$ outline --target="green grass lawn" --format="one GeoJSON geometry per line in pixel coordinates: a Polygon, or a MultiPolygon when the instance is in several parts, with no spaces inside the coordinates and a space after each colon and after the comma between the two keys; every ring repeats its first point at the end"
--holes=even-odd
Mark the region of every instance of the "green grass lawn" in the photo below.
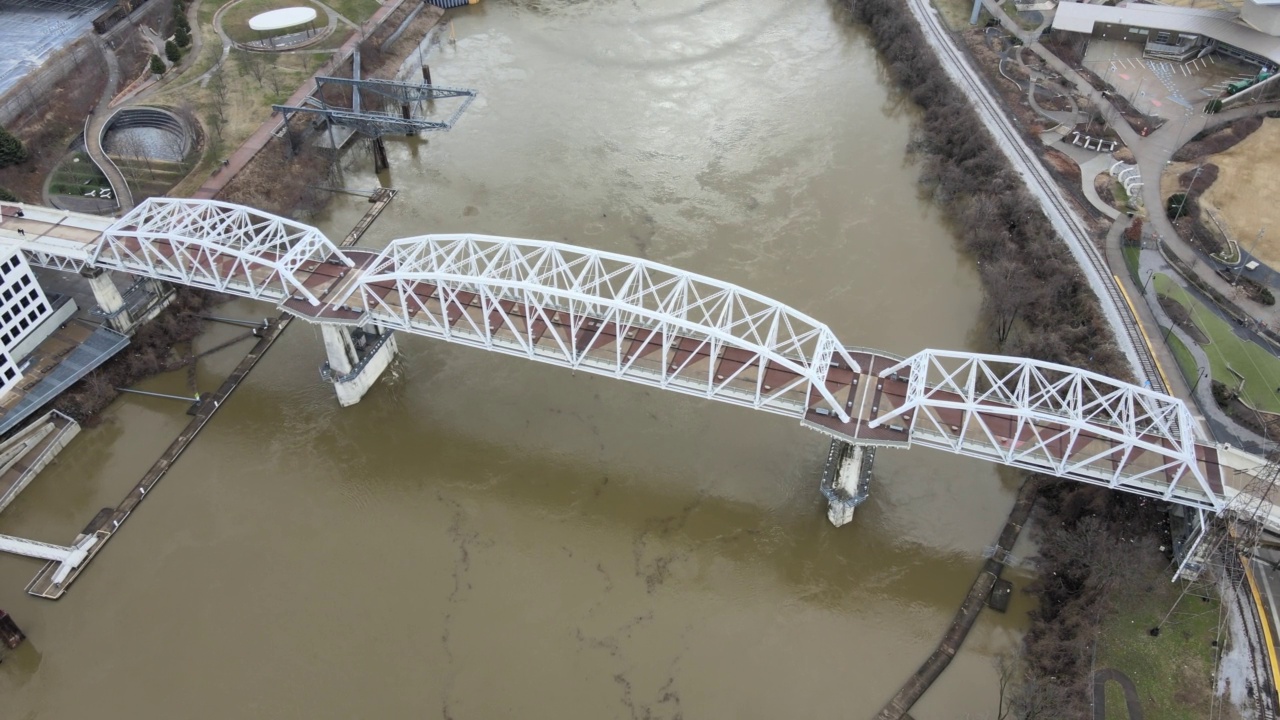
{"type": "MultiPolygon", "coordinates": [[[[1194,597],[1185,598],[1157,638],[1150,636],[1148,630],[1156,626],[1174,604],[1182,586],[1171,582],[1166,565],[1154,559],[1140,576],[1133,578],[1117,598],[1116,611],[1104,619],[1097,652],[1096,668],[1116,668],[1134,681],[1146,717],[1164,720],[1200,720],[1209,716],[1212,695],[1213,647],[1219,615],[1217,601],[1206,602],[1194,597]]],[[[1127,718],[1118,684],[1107,683],[1107,718],[1127,718]]]]}
{"type": "MultiPolygon", "coordinates": [[[[1168,343],[1183,377],[1190,388],[1195,382],[1199,373],[1199,368],[1191,352],[1182,340],[1175,334],[1168,334],[1168,343]]],[[[1162,328],[1161,332],[1167,332],[1167,328],[1162,328]]]]}
{"type": "Polygon", "coordinates": [[[1194,321],[1210,338],[1211,343],[1203,348],[1209,359],[1212,379],[1231,387],[1235,387],[1241,382],[1231,369],[1243,377],[1243,385],[1240,389],[1241,397],[1252,406],[1268,412],[1280,412],[1280,398],[1275,391],[1280,385],[1280,360],[1262,347],[1237,336],[1232,325],[1210,310],[1165,274],[1156,274],[1153,281],[1157,292],[1167,296],[1189,309],[1194,321]]]}
{"type": "Polygon", "coordinates": [[[1138,246],[1122,245],[1122,253],[1131,278],[1139,288],[1143,288],[1143,283],[1139,276],[1139,256],[1142,249],[1138,246]]]}
{"type": "Polygon", "coordinates": [[[991,16],[984,8],[981,12],[977,26],[970,26],[969,21],[973,5],[972,0],[932,0],[933,5],[946,25],[953,31],[959,31],[966,30],[972,27],[982,27],[991,16]]]}
{"type": "Polygon", "coordinates": [[[380,4],[375,0],[331,0],[325,3],[331,7],[339,14],[356,23],[362,23],[370,17],[380,8],[380,4]]]}
{"type": "Polygon", "coordinates": [[[1012,18],[1019,27],[1025,30],[1033,30],[1038,27],[1038,23],[1034,22],[1023,16],[1018,12],[1012,0],[1006,0],[1002,3],[1002,7],[1008,16],[1012,18]]]}
{"type": "Polygon", "coordinates": [[[106,178],[84,152],[75,152],[65,158],[55,171],[50,182],[50,193],[80,196],[91,190],[109,189],[110,185],[106,178]]]}

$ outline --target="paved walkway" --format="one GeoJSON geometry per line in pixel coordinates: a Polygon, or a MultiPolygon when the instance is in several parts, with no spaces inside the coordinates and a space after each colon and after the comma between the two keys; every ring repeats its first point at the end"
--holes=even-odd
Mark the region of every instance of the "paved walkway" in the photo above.
{"type": "Polygon", "coordinates": [[[116,165],[107,155],[101,143],[104,126],[112,114],[109,110],[109,104],[116,92],[120,82],[120,69],[115,53],[108,48],[97,34],[91,36],[102,55],[108,67],[109,73],[108,81],[99,100],[86,125],[85,138],[86,152],[108,179],[122,214],[134,207],[133,197],[127,182],[122,173],[116,165]]]}
{"type": "MultiPolygon", "coordinates": [[[[1108,154],[1094,153],[1094,157],[1085,162],[1080,164],[1082,190],[1085,196],[1096,209],[1113,220],[1117,220],[1124,216],[1122,212],[1102,199],[1098,193],[1094,181],[1097,175],[1108,172],[1109,168],[1117,162],[1108,154]]],[[[1127,227],[1127,221],[1121,227],[1127,227]]],[[[1112,264],[1112,270],[1117,268],[1112,264]]]]}
{"type": "Polygon", "coordinates": [[[1118,670],[1112,669],[1102,669],[1095,672],[1093,678],[1093,692],[1094,720],[1105,720],[1107,716],[1105,694],[1105,685],[1107,681],[1113,681],[1119,683],[1125,694],[1125,699],[1129,720],[1143,720],[1143,714],[1137,690],[1132,680],[1118,670]]]}
{"type": "MultiPolygon", "coordinates": [[[[1209,359],[1202,347],[1186,332],[1177,327],[1160,305],[1149,279],[1154,273],[1162,273],[1177,280],[1178,274],[1164,259],[1156,249],[1145,249],[1139,255],[1139,275],[1146,286],[1145,294],[1141,288],[1129,290],[1143,316],[1144,325],[1150,319],[1152,328],[1173,328],[1173,332],[1190,351],[1199,368],[1209,369],[1209,359]]],[[[1212,395],[1212,384],[1207,378],[1196,384],[1193,410],[1197,408],[1202,414],[1197,418],[1208,423],[1211,437],[1256,454],[1263,454],[1263,447],[1271,445],[1265,438],[1241,426],[1227,416],[1217,405],[1212,395]]],[[[1183,397],[1191,397],[1190,389],[1163,337],[1151,336],[1152,342],[1160,356],[1167,374],[1177,375],[1169,380],[1186,392],[1178,394],[1183,397]]],[[[1215,307],[1193,287],[1186,290],[1203,300],[1210,309],[1216,311],[1215,307]]],[[[1127,286],[1133,284],[1126,271],[1127,286]]],[[[1118,237],[1115,246],[1119,248],[1118,237]]]]}
{"type": "MultiPolygon", "coordinates": [[[[1204,281],[1225,296],[1231,297],[1235,291],[1230,284],[1211,270],[1216,264],[1179,237],[1163,211],[1163,199],[1160,192],[1160,179],[1172,156],[1182,141],[1205,129],[1261,112],[1261,107],[1235,108],[1213,116],[1197,112],[1188,115],[1185,122],[1170,122],[1144,138],[1123,120],[1112,126],[1122,141],[1133,153],[1143,181],[1142,198],[1147,210],[1147,231],[1157,238],[1165,240],[1177,255],[1185,259],[1199,258],[1209,271],[1198,274],[1204,281]]],[[[983,0],[984,8],[1000,21],[1005,30],[1018,37],[1057,74],[1072,85],[1108,117],[1122,117],[1105,93],[1094,88],[1082,75],[1038,42],[1039,36],[1047,26],[1047,21],[1034,31],[1023,31],[994,0],[983,0]]],[[[1224,442],[1234,438],[1240,446],[1258,448],[1262,438],[1226,418],[1213,402],[1210,387],[1197,387],[1199,403],[1215,433],[1225,435],[1224,442]]],[[[1110,265],[1134,300],[1144,327],[1155,328],[1155,317],[1147,303],[1136,300],[1142,295],[1129,276],[1119,246],[1119,231],[1114,226],[1106,242],[1106,254],[1110,265]]],[[[1194,401],[1165,344],[1154,337],[1152,345],[1172,386],[1180,391],[1176,395],[1194,401]]],[[[1249,310],[1258,320],[1272,327],[1280,327],[1280,306],[1263,307],[1250,305],[1249,310]]],[[[1207,368],[1207,357],[1194,342],[1188,344],[1200,365],[1207,368]]],[[[1166,265],[1158,253],[1153,253],[1163,272],[1177,278],[1177,274],[1166,265]]],[[[1143,278],[1156,262],[1146,260],[1150,252],[1143,252],[1142,273],[1143,278]]],[[[1170,321],[1162,314],[1165,324],[1170,321]]]]}

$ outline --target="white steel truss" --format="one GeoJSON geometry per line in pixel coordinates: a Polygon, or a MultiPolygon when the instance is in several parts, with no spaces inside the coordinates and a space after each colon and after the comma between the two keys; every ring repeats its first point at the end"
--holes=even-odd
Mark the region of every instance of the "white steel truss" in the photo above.
{"type": "Polygon", "coordinates": [[[1084,370],[1028,359],[927,349],[880,373],[881,377],[910,373],[905,403],[872,421],[873,428],[898,415],[911,421],[910,441],[961,454],[1218,511],[1225,505],[1221,487],[1214,488],[1198,458],[1194,418],[1180,399],[1084,370]]]}
{"type": "Polygon", "coordinates": [[[299,270],[328,260],[353,265],[323,233],[313,227],[244,206],[210,200],[151,198],[138,205],[104,232],[88,264],[260,300],[281,302],[297,294],[313,305],[321,304],[301,280],[299,270]]]}
{"type": "Polygon", "coordinates": [[[848,414],[824,381],[833,363],[861,371],[827,326],[781,303],[733,285],[650,261],[558,243],[477,235],[432,235],[393,241],[333,303],[334,307],[361,307],[366,314],[360,322],[374,321],[380,325],[698,396],[801,418],[811,404],[825,404],[832,414],[848,421],[848,414]]]}

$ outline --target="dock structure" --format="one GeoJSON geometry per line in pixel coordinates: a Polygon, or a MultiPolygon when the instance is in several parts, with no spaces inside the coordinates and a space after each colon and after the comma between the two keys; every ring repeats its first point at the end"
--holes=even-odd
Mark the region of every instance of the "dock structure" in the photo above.
{"type": "Polygon", "coordinates": [[[4,510],[34,478],[79,432],[80,426],[75,420],[58,411],[51,411],[41,418],[31,423],[0,445],[0,511],[4,510]]]}
{"type": "MultiPolygon", "coordinates": [[[[31,595],[52,600],[61,598],[143,500],[167,473],[181,455],[294,319],[295,315],[283,311],[273,320],[254,324],[258,339],[254,346],[215,392],[201,396],[195,414],[183,430],[141,479],[115,508],[104,508],[77,538],[73,547],[67,549],[48,545],[46,563],[27,586],[26,591],[31,595]],[[65,555],[53,555],[57,550],[68,551],[65,555]],[[74,565],[67,562],[67,557],[74,559],[74,565]]],[[[358,241],[396,195],[395,189],[380,188],[372,194],[370,208],[340,245],[347,248],[358,241]]],[[[5,539],[0,535],[0,551],[5,539]]]]}
{"type": "Polygon", "coordinates": [[[372,205],[347,235],[341,244],[342,247],[350,247],[355,245],[388,205],[398,192],[395,188],[379,187],[373,191],[369,198],[372,205]]]}

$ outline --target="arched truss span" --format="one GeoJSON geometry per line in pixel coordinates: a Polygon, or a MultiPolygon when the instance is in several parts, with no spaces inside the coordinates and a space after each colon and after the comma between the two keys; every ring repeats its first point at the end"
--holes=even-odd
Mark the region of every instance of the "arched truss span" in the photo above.
{"type": "Polygon", "coordinates": [[[239,205],[210,200],[151,198],[140,204],[103,232],[89,261],[91,265],[262,300],[281,302],[296,294],[315,306],[321,303],[303,281],[308,269],[326,261],[353,265],[325,235],[313,227],[239,205]]]}
{"type": "Polygon", "coordinates": [[[703,397],[801,418],[808,406],[824,406],[844,420],[849,416],[825,383],[832,365],[860,370],[826,326],[786,305],[733,285],[649,261],[552,242],[473,235],[432,235],[394,241],[364,268],[358,280],[333,300],[333,307],[361,308],[368,319],[385,326],[703,397]]]}
{"type": "Polygon", "coordinates": [[[1010,465],[1215,510],[1224,507],[1222,479],[1212,448],[1197,445],[1194,418],[1180,399],[1077,368],[1027,359],[927,349],[880,373],[882,377],[910,373],[905,402],[874,421],[873,426],[898,416],[911,419],[911,442],[1010,465]]]}

